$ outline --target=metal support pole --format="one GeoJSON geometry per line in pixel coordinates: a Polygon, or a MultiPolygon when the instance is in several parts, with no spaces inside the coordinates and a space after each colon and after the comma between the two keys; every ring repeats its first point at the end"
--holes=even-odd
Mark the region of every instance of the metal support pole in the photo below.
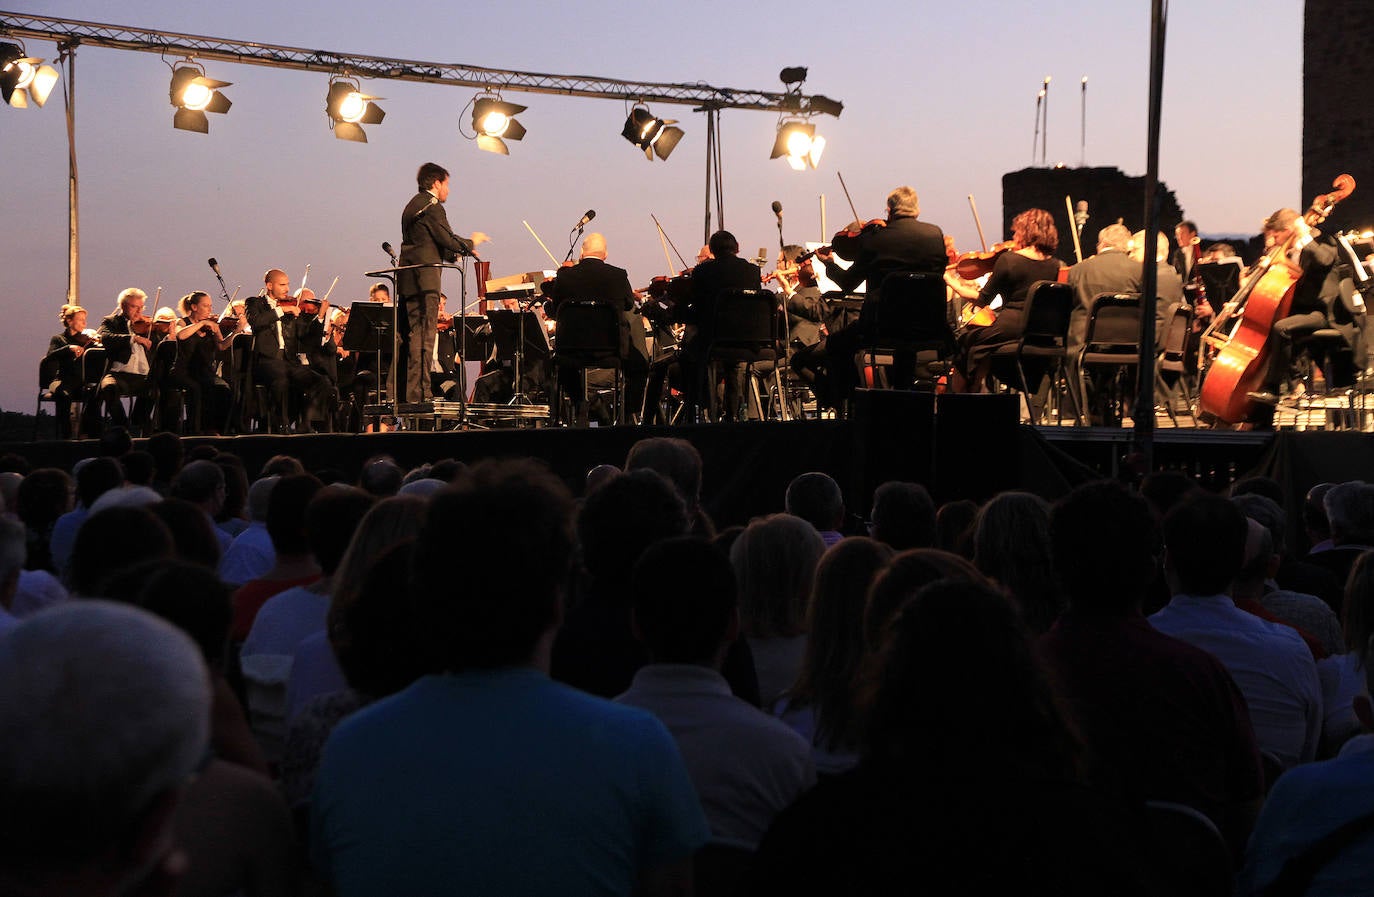
{"type": "Polygon", "coordinates": [[[1145,180],[1144,236],[1145,241],[1142,279],[1141,316],[1138,377],[1138,392],[1133,417],[1134,425],[1133,434],[1135,449],[1141,457],[1145,473],[1153,470],[1155,363],[1155,309],[1157,302],[1157,235],[1159,230],[1158,186],[1163,70],[1167,16],[1167,0],[1152,0],[1151,39],[1149,86],[1147,169],[1145,180]]]}

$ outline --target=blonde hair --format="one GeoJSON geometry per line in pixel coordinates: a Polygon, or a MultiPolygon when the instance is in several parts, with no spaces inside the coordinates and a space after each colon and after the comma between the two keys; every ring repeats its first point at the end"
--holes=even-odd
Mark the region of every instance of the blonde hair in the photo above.
{"type": "Polygon", "coordinates": [[[61,322],[65,325],[69,323],[77,314],[86,312],[86,309],[78,304],[64,304],[61,308],[59,315],[61,322]]]}

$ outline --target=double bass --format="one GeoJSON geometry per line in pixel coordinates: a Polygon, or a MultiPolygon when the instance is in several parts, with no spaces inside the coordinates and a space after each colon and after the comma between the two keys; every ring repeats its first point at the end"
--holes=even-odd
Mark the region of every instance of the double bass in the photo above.
{"type": "MultiPolygon", "coordinates": [[[[1227,337],[1205,336],[1204,340],[1219,348],[1203,381],[1199,396],[1199,409],[1226,423],[1237,423],[1247,420],[1257,403],[1248,394],[1263,387],[1271,363],[1269,333],[1274,323],[1289,315],[1295,286],[1303,273],[1287,260],[1299,235],[1296,227],[1284,242],[1274,245],[1260,260],[1229,306],[1240,306],[1239,320],[1227,337]]],[[[1333,182],[1334,192],[1317,196],[1302,217],[1308,227],[1314,227],[1324,221],[1336,204],[1351,194],[1356,185],[1352,176],[1342,173],[1333,182]]]]}

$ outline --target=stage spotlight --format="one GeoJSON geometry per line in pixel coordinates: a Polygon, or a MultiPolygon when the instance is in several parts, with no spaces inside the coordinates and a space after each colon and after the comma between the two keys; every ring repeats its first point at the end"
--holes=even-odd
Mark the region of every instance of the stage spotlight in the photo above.
{"type": "Polygon", "coordinates": [[[665,120],[657,118],[644,105],[637,105],[632,108],[622,131],[623,137],[644,151],[647,159],[652,161],[656,154],[660,160],[666,160],[685,134],[682,129],[675,127],[676,120],[665,120]]]}
{"type": "Polygon", "coordinates": [[[327,98],[326,110],[337,139],[367,143],[366,135],[361,124],[381,124],[385,115],[384,111],[372,101],[381,98],[361,93],[359,81],[341,76],[331,78],[327,98]]]}
{"type": "Polygon", "coordinates": [[[805,67],[799,66],[783,68],[779,74],[780,80],[788,87],[805,81],[809,70],[805,67]]]}
{"type": "Polygon", "coordinates": [[[232,84],[206,77],[203,66],[187,59],[184,64],[174,67],[169,90],[169,98],[176,111],[174,115],[174,128],[208,134],[208,119],[206,113],[224,114],[233,104],[219,90],[232,84]]]}
{"type": "Polygon", "coordinates": [[[479,149],[504,155],[510,155],[505,140],[521,140],[526,133],[525,128],[513,116],[525,111],[527,107],[502,101],[497,94],[481,94],[474,99],[471,121],[479,149]]]}
{"type": "Polygon", "coordinates": [[[56,69],[43,63],[43,59],[28,57],[23,45],[12,43],[0,43],[0,95],[6,103],[16,108],[27,108],[30,101],[41,108],[45,104],[59,77],[56,69]]]}
{"type": "Polygon", "coordinates": [[[825,146],[825,138],[815,134],[815,126],[808,122],[793,119],[784,121],[779,124],[777,135],[770,159],[786,156],[789,165],[795,170],[815,169],[818,165],[825,146]]]}

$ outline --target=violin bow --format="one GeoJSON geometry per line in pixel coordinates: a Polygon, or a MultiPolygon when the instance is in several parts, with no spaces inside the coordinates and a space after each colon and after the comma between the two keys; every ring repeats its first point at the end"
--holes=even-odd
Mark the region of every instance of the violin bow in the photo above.
{"type": "Polygon", "coordinates": [[[837,175],[843,191],[852,213],[854,221],[859,221],[860,217],[853,202],[841,172],[837,171],[837,175]]]}
{"type": "Polygon", "coordinates": [[[671,278],[675,272],[673,267],[668,245],[666,238],[656,219],[654,220],[656,228],[665,257],[665,264],[667,272],[667,276],[671,278]]]}
{"type": "MultiPolygon", "coordinates": [[[[655,215],[651,212],[651,216],[662,238],[671,246],[673,253],[677,255],[679,262],[684,269],[689,267],[673,242],[662,227],[655,215]]],[[[671,261],[669,265],[670,271],[670,276],[672,273],[671,261]]]]}
{"type": "Polygon", "coordinates": [[[557,268],[561,265],[531,226],[527,221],[523,220],[521,221],[553,264],[554,268],[557,268]]]}
{"type": "Polygon", "coordinates": [[[979,236],[983,252],[989,251],[974,197],[971,192],[968,196],[968,200],[979,236]]]}
{"type": "Polygon", "coordinates": [[[310,271],[311,266],[308,262],[305,268],[305,272],[302,278],[299,289],[305,289],[310,271]]]}
{"type": "Polygon", "coordinates": [[[340,278],[337,274],[328,290],[326,292],[322,300],[321,299],[322,304],[327,302],[333,290],[336,286],[340,278]]]}
{"type": "Polygon", "coordinates": [[[1066,209],[1068,216],[1069,228],[1072,233],[1076,258],[1078,262],[1082,262],[1083,260],[1079,230],[1074,221],[1074,209],[1070,194],[1065,196],[1066,209]]]}

